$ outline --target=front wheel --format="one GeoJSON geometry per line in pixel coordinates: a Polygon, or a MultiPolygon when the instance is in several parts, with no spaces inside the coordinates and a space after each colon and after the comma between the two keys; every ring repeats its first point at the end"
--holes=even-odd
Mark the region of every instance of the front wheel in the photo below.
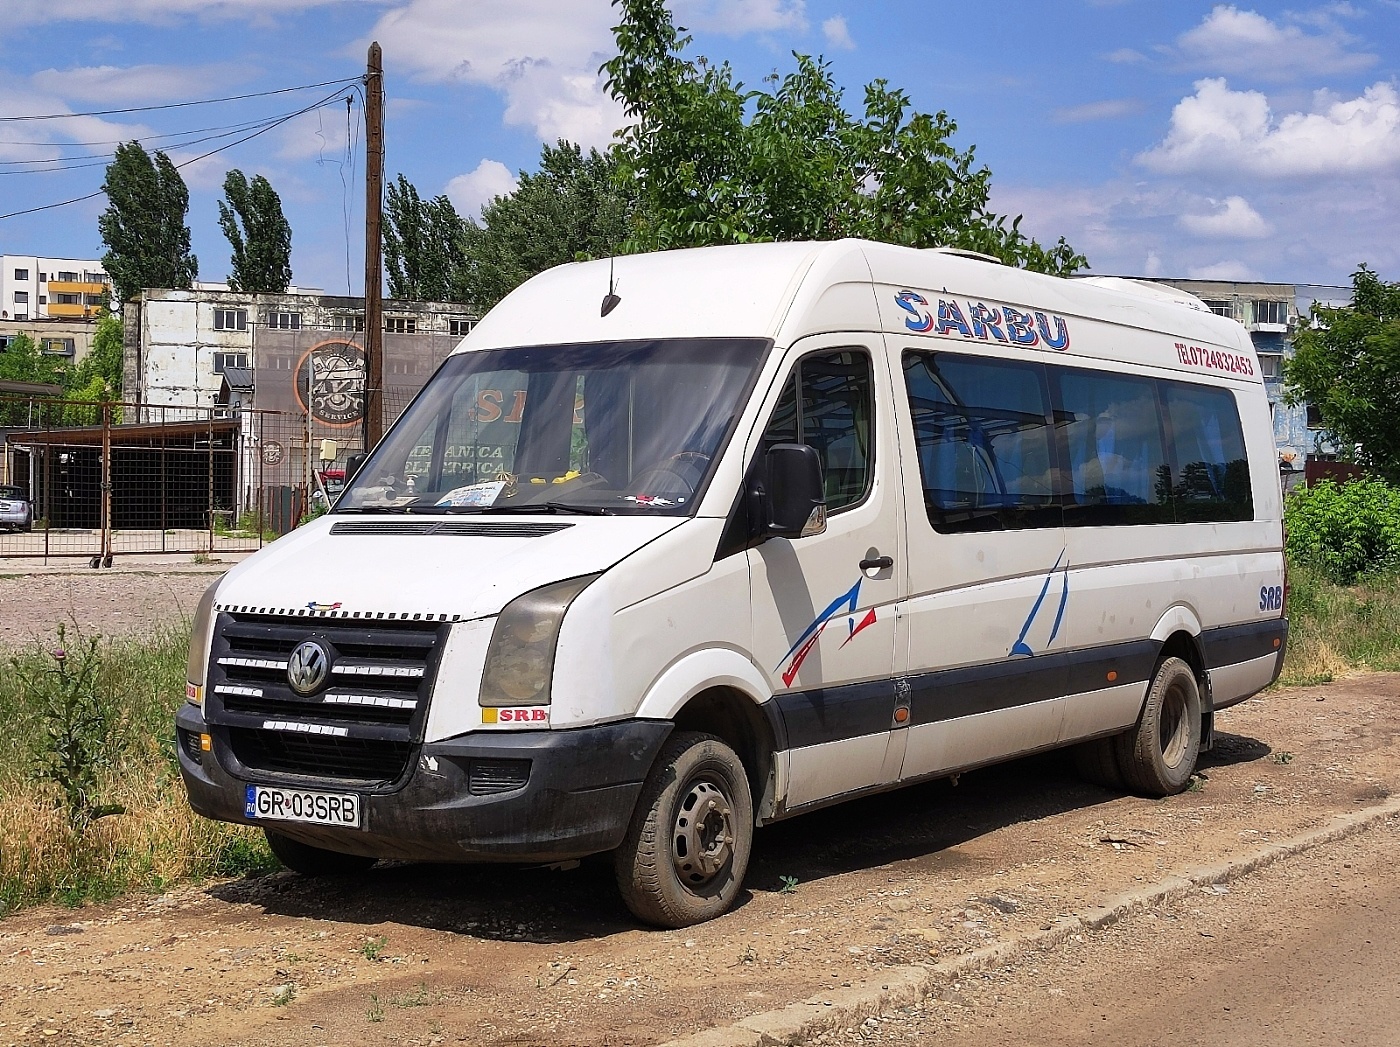
{"type": "Polygon", "coordinates": [[[1196,678],[1190,666],[1180,658],[1168,657],[1161,662],[1154,676],[1137,727],[1116,737],[1118,764],[1126,784],[1134,791],[1151,797],[1163,797],[1180,792],[1187,786],[1194,771],[1200,749],[1202,729],[1202,706],[1196,678]]]}
{"type": "Polygon", "coordinates": [[[305,876],[314,877],[342,876],[351,875],[365,871],[375,864],[376,859],[366,856],[340,853],[306,844],[266,828],[265,835],[271,851],[285,867],[305,876]]]}
{"type": "Polygon", "coordinates": [[[615,855],[615,871],[623,900],[638,919],[663,927],[678,928],[708,920],[725,912],[738,896],[750,857],[753,829],[752,799],[744,766],[734,751],[717,736],[695,732],[677,732],[668,740],[645,783],[624,840],[615,855]]]}

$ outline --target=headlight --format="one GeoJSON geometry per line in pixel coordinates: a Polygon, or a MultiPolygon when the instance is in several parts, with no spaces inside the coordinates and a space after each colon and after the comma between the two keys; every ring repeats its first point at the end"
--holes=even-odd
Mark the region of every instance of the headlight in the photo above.
{"type": "Polygon", "coordinates": [[[205,592],[198,602],[192,622],[192,631],[187,666],[187,700],[202,707],[211,645],[214,616],[213,607],[218,582],[214,582],[205,592]]]}
{"type": "Polygon", "coordinates": [[[509,603],[498,617],[487,654],[479,692],[479,705],[486,707],[549,704],[556,647],[562,619],[571,602],[599,575],[595,574],[551,584],[524,594],[509,603]]]}

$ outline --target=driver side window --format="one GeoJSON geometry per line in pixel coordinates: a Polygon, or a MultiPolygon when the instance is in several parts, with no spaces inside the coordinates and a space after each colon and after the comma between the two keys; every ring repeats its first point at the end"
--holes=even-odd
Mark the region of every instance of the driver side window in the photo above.
{"type": "Polygon", "coordinates": [[[869,355],[862,351],[845,349],[803,356],[794,367],[761,442],[760,456],[779,443],[801,442],[813,447],[821,458],[828,513],[862,502],[869,490],[873,464],[873,420],[872,367],[869,355]]]}

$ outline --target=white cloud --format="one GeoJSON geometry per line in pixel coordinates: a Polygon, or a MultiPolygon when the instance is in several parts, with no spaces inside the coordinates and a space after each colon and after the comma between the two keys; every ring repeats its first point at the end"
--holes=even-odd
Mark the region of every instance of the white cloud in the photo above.
{"type": "Polygon", "coordinates": [[[822,22],[822,32],[829,46],[844,50],[853,50],[856,46],[849,32],[847,22],[844,16],[836,15],[822,22]]]}
{"type": "Polygon", "coordinates": [[[1187,269],[1187,278],[1201,280],[1238,281],[1259,281],[1264,278],[1255,270],[1241,261],[1232,259],[1220,261],[1202,266],[1192,266],[1187,269]]]}
{"type": "Polygon", "coordinates": [[[1164,173],[1226,173],[1271,177],[1310,176],[1377,171],[1400,167],[1400,96],[1393,85],[1381,81],[1349,101],[1319,92],[1313,113],[1293,112],[1275,120],[1266,96],[1257,91],[1232,92],[1223,78],[1197,81],[1195,94],[1176,104],[1165,140],[1136,158],[1144,167],[1164,173]]]}
{"type": "MultiPolygon", "coordinates": [[[[126,0],[119,4],[95,4],[88,0],[6,0],[5,17],[10,26],[68,21],[136,22],[152,24],[169,24],[189,15],[205,19],[242,19],[259,21],[278,15],[338,3],[342,0],[126,0]]],[[[384,0],[355,0],[359,2],[380,3],[384,0]]]]}
{"type": "Polygon", "coordinates": [[[1372,66],[1378,55],[1351,50],[1357,40],[1342,30],[1325,11],[1315,12],[1312,20],[1322,31],[1310,34],[1298,25],[1281,25],[1256,12],[1218,4],[1200,24],[1177,38],[1178,55],[1188,66],[1216,73],[1255,77],[1266,80],[1287,80],[1306,75],[1325,75],[1353,72],[1372,66]]]}
{"type": "Polygon", "coordinates": [[[1207,213],[1187,213],[1180,216],[1177,223],[1183,230],[1200,237],[1230,239],[1258,239],[1268,236],[1272,231],[1271,227],[1253,207],[1240,196],[1229,196],[1222,203],[1210,202],[1214,209],[1207,213]]]}
{"type": "Polygon", "coordinates": [[[691,29],[699,29],[735,36],[756,32],[770,32],[780,30],[805,30],[807,24],[804,0],[675,0],[672,5],[677,23],[691,29]]]}
{"type": "Polygon", "coordinates": [[[1142,266],[1142,275],[1149,277],[1157,277],[1161,275],[1163,270],[1162,260],[1157,252],[1149,250],[1142,266]]]}
{"type": "Polygon", "coordinates": [[[447,184],[444,191],[460,214],[479,219],[482,207],[497,196],[506,195],[514,191],[518,184],[516,177],[504,164],[492,159],[483,159],[473,171],[453,177],[447,184]]]}
{"type": "Polygon", "coordinates": [[[622,121],[621,108],[606,95],[598,69],[612,48],[611,28],[616,13],[604,3],[559,4],[556,0],[515,0],[511,5],[463,4],[458,0],[414,0],[381,16],[370,35],[381,42],[394,68],[431,82],[462,82],[490,86],[506,96],[505,123],[530,127],[545,142],[562,136],[585,145],[605,145],[622,121]]]}
{"type": "Polygon", "coordinates": [[[1119,118],[1137,113],[1141,108],[1141,104],[1136,99],[1110,99],[1071,107],[1056,109],[1052,114],[1052,118],[1058,123],[1077,123],[1119,118]]]}
{"type": "Polygon", "coordinates": [[[276,133],[279,144],[276,154],[278,159],[293,161],[315,160],[319,163],[339,163],[345,160],[348,141],[352,138],[359,142],[363,136],[359,126],[364,118],[357,105],[348,126],[343,103],[339,106],[322,108],[295,118],[277,129],[276,133]]]}
{"type": "Polygon", "coordinates": [[[1147,56],[1134,49],[1125,47],[1113,51],[1104,56],[1108,62],[1118,64],[1133,64],[1147,61],[1147,56]]]}
{"type": "Polygon", "coordinates": [[[193,97],[222,85],[247,79],[250,69],[226,63],[201,67],[149,65],[127,67],[105,66],[42,70],[32,75],[31,81],[39,89],[70,100],[105,103],[104,107],[114,107],[133,102],[159,102],[193,97]]]}

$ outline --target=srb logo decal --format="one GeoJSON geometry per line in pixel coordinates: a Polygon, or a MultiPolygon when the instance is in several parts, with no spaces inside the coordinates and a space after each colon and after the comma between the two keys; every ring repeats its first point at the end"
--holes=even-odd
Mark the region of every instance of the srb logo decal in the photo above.
{"type": "Polygon", "coordinates": [[[502,708],[483,708],[483,724],[507,723],[520,724],[528,723],[536,725],[547,724],[549,720],[549,707],[504,707],[502,708]]]}
{"type": "Polygon", "coordinates": [[[1259,611],[1278,611],[1283,609],[1283,586],[1264,586],[1260,588],[1259,611]]]}

